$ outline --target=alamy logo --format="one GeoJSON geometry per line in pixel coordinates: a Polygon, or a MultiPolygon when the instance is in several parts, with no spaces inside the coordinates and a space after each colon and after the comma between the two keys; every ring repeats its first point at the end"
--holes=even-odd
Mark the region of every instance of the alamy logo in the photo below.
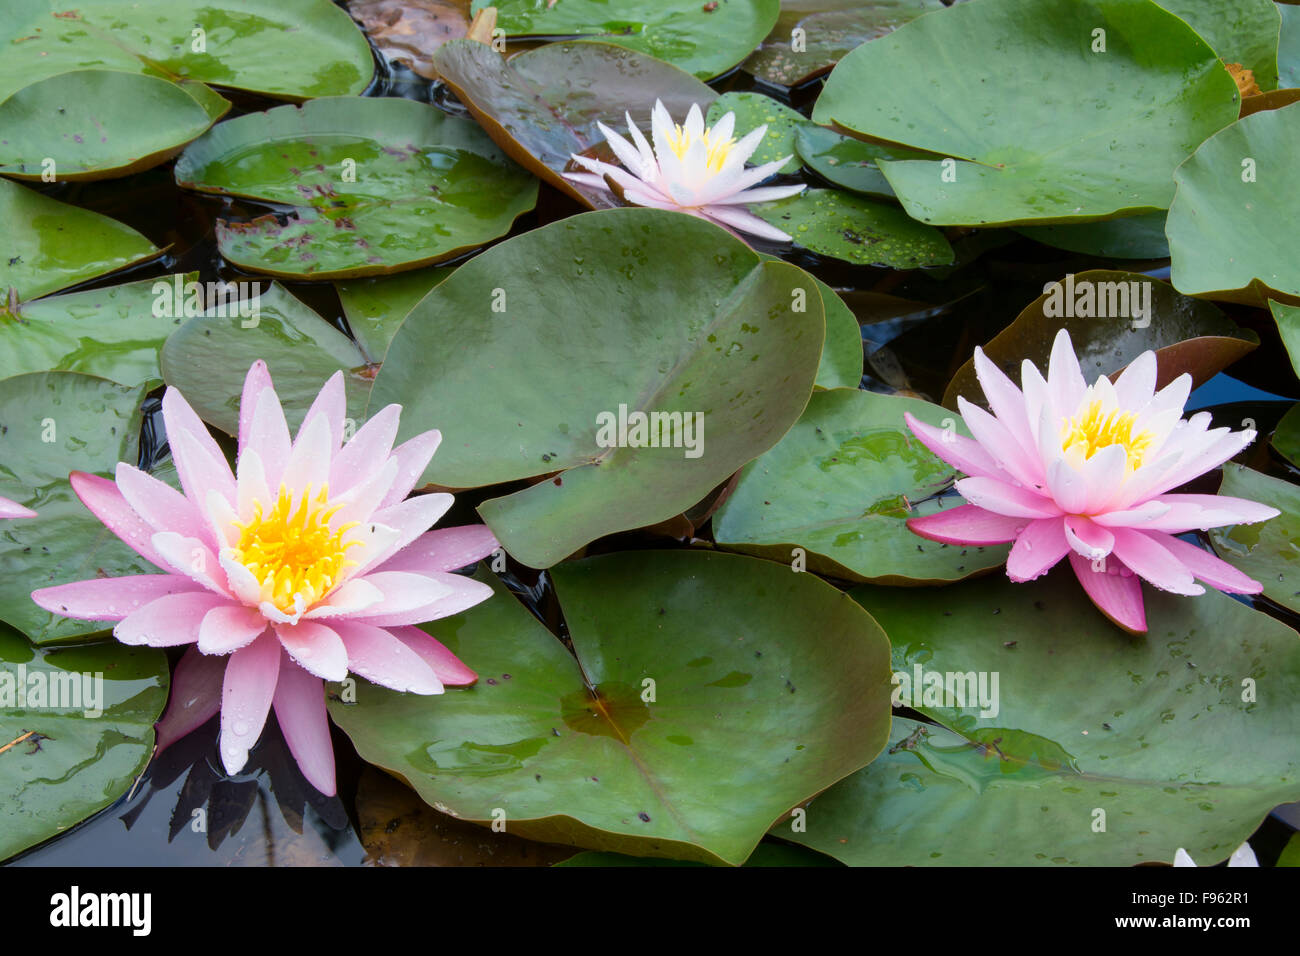
{"type": "Polygon", "coordinates": [[[50,926],[63,928],[88,927],[129,927],[137,937],[150,935],[151,929],[151,893],[82,893],[77,885],[73,885],[68,893],[56,893],[51,898],[50,926]]]}
{"type": "Polygon", "coordinates": [[[699,458],[703,452],[704,412],[646,412],[639,410],[629,412],[627,404],[619,404],[617,413],[604,410],[596,415],[597,432],[596,443],[603,448],[622,447],[626,448],[659,447],[683,448],[685,458],[699,458]]]}
{"type": "Polygon", "coordinates": [[[1043,290],[1048,297],[1042,308],[1044,316],[1050,318],[1122,318],[1132,320],[1132,328],[1141,329],[1150,326],[1152,310],[1152,284],[1150,280],[1110,281],[1076,280],[1075,274],[1066,274],[1064,282],[1047,282],[1043,290]]]}
{"type": "Polygon", "coordinates": [[[36,670],[29,673],[25,664],[18,664],[14,671],[0,670],[0,709],[19,709],[80,710],[86,718],[98,718],[103,714],[103,672],[88,673],[36,670]]]}
{"type": "Polygon", "coordinates": [[[152,285],[153,300],[152,313],[154,317],[191,318],[199,316],[216,317],[241,317],[243,328],[255,328],[260,321],[260,284],[256,282],[185,282],[180,274],[172,276],[171,281],[159,280],[152,285]]]}
{"type": "Polygon", "coordinates": [[[915,664],[912,673],[897,670],[892,677],[894,689],[891,699],[892,706],[965,708],[978,706],[980,718],[995,718],[1000,710],[999,694],[1000,672],[949,672],[927,671],[919,664],[915,664]]]}

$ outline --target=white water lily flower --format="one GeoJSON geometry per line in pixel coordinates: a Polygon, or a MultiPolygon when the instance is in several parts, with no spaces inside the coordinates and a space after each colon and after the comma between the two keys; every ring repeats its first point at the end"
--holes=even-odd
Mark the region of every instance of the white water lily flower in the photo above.
{"type": "MultiPolygon", "coordinates": [[[[1227,867],[1258,867],[1259,863],[1253,851],[1248,842],[1244,842],[1231,856],[1227,863],[1227,867]]],[[[1176,853],[1173,865],[1177,867],[1196,867],[1197,865],[1183,848],[1179,848],[1176,853]]]]}
{"type": "Polygon", "coordinates": [[[566,178],[589,187],[611,191],[627,202],[639,206],[681,211],[709,220],[733,230],[776,241],[789,241],[792,237],[745,210],[745,204],[786,198],[804,191],[805,185],[750,188],[779,171],[791,156],[747,169],[745,164],[763,140],[767,127],[761,125],[738,141],[734,140],[735,112],[726,113],[714,126],[706,129],[699,105],[692,105],[684,125],[676,125],[659,99],[651,113],[654,150],[628,114],[624,114],[633,143],[601,123],[597,124],[623,167],[574,154],[571,158],[589,173],[564,173],[566,178]]]}

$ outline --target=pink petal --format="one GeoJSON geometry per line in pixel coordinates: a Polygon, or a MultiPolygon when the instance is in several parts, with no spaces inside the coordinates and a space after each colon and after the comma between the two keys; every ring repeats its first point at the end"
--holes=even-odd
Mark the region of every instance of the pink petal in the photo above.
{"type": "Polygon", "coordinates": [[[280,486],[291,449],[290,433],[280,400],[274,388],[268,386],[257,395],[244,446],[256,450],[261,460],[264,477],[269,488],[277,490],[280,486]]]}
{"type": "Polygon", "coordinates": [[[90,579],[41,589],[32,592],[31,597],[37,605],[50,612],[72,618],[97,621],[120,621],[129,614],[162,597],[182,593],[208,593],[187,577],[164,573],[90,579]]]}
{"type": "Polygon", "coordinates": [[[256,608],[226,603],[213,608],[204,615],[198,631],[198,650],[205,655],[224,655],[249,645],[267,629],[268,623],[256,608]]]}
{"type": "Polygon", "coordinates": [[[978,345],[974,352],[974,365],[977,377],[990,408],[998,420],[1014,438],[1026,456],[1037,459],[1037,444],[1031,433],[1024,395],[996,364],[989,359],[978,345]]]}
{"type": "Polygon", "coordinates": [[[1071,551],[1069,557],[1071,565],[1085,591],[1098,609],[1110,620],[1124,630],[1134,634],[1145,634],[1147,629],[1140,579],[1132,573],[1125,575],[1116,565],[1117,573],[1093,571],[1089,560],[1071,551]]]}
{"type": "Polygon", "coordinates": [[[168,530],[199,539],[211,547],[216,542],[200,510],[188,498],[165,483],[125,462],[119,462],[115,471],[116,486],[132,509],[156,531],[168,530]]]}
{"type": "Polygon", "coordinates": [[[205,591],[167,595],[157,599],[129,614],[114,626],[114,637],[124,644],[162,647],[193,643],[198,640],[200,624],[205,614],[213,608],[228,603],[230,599],[205,591]]]}
{"type": "Polygon", "coordinates": [[[1114,387],[1120,408],[1141,410],[1154,398],[1157,379],[1157,363],[1155,353],[1148,350],[1137,357],[1123,370],[1115,382],[1114,387]]]}
{"type": "Polygon", "coordinates": [[[384,626],[420,624],[457,614],[491,597],[493,592],[489,586],[473,579],[454,574],[436,574],[429,576],[447,585],[451,592],[428,603],[407,609],[399,608],[386,602],[374,615],[358,615],[354,618],[373,625],[384,626]]]}
{"type": "Polygon", "coordinates": [[[249,645],[229,655],[224,676],[222,696],[220,750],[224,766],[230,775],[239,772],[247,762],[248,752],[260,736],[274,696],[280,670],[281,652],[279,643],[271,633],[264,633],[249,645]]]}
{"type": "Polygon", "coordinates": [[[377,567],[376,571],[408,571],[419,574],[454,571],[468,566],[494,553],[501,546],[488,526],[479,524],[438,529],[427,532],[377,567]]]}
{"type": "Polygon", "coordinates": [[[337,633],[331,627],[312,621],[300,621],[296,624],[275,624],[275,630],[281,644],[297,664],[315,676],[325,680],[337,681],[347,677],[347,653],[342,641],[337,633]]]}
{"type": "Polygon", "coordinates": [[[453,496],[445,493],[432,493],[408,498],[395,505],[379,510],[372,515],[369,523],[396,529],[397,535],[387,547],[366,552],[356,573],[359,574],[382,563],[418,538],[442,517],[454,502],[453,496]]]}
{"type": "Polygon", "coordinates": [[[1018,537],[1008,557],[1007,572],[1009,579],[1018,583],[1032,580],[1047,572],[1070,550],[1064,533],[1062,517],[1056,517],[1032,520],[1018,537]]]}
{"type": "Polygon", "coordinates": [[[10,519],[38,517],[36,512],[8,498],[0,497],[0,518],[10,519]]]}
{"type": "Polygon", "coordinates": [[[392,457],[398,463],[398,474],[380,506],[387,507],[404,500],[416,486],[441,442],[441,433],[437,430],[431,430],[414,437],[393,450],[392,457]]]}
{"type": "Polygon", "coordinates": [[[120,539],[148,561],[161,568],[167,568],[167,562],[158,555],[152,544],[153,529],[130,506],[120,491],[112,481],[89,473],[74,471],[69,476],[70,485],[84,505],[120,539]]]}
{"type": "Polygon", "coordinates": [[[208,490],[216,490],[229,500],[234,501],[234,477],[223,454],[203,423],[178,390],[169,387],[165,392],[162,404],[168,442],[180,481],[187,497],[193,502],[202,502],[206,500],[208,490]]]}
{"type": "Polygon", "coordinates": [[[275,714],[286,743],[306,780],[326,797],[336,794],[335,761],[330,735],[324,690],[321,680],[298,666],[284,653],[274,697],[275,714]]]}
{"type": "Polygon", "coordinates": [[[346,398],[343,371],[336,371],[324,385],[306,414],[299,429],[298,438],[301,438],[309,423],[317,417],[324,418],[329,428],[331,453],[337,452],[342,443],[346,408],[346,398]]]}
{"type": "Polygon", "coordinates": [[[1092,560],[1103,558],[1112,552],[1114,545],[1114,535],[1105,527],[1095,523],[1085,516],[1067,515],[1064,520],[1064,528],[1066,539],[1075,552],[1092,560]]]}
{"type": "Polygon", "coordinates": [[[1086,489],[1082,512],[1090,515],[1104,512],[1122,484],[1127,471],[1127,453],[1123,446],[1113,445],[1099,449],[1091,458],[1086,458],[1080,470],[1086,489]]]}
{"type": "Polygon", "coordinates": [[[345,581],[337,587],[323,600],[314,605],[302,616],[305,620],[351,616],[382,603],[385,597],[383,592],[374,584],[363,578],[358,578],[345,581]]]}
{"type": "Polygon", "coordinates": [[[910,530],[927,539],[949,544],[978,546],[1002,544],[1015,540],[1018,534],[1026,528],[1028,519],[997,514],[971,504],[966,504],[955,507],[950,507],[930,515],[908,519],[906,524],[910,530]]]}
{"type": "Polygon", "coordinates": [[[1194,505],[1211,512],[1225,512],[1231,515],[1230,522],[1246,524],[1268,520],[1278,516],[1281,512],[1273,507],[1245,499],[1221,495],[1185,494],[1164,494],[1157,496],[1151,500],[1172,505],[1179,504],[1194,505]]]}
{"type": "Polygon", "coordinates": [[[977,442],[1015,479],[1026,485],[1043,484],[1043,470],[1041,461],[1038,456],[1026,450],[1008,428],[983,409],[959,396],[958,405],[964,421],[977,442]]]}
{"type": "Polygon", "coordinates": [[[1063,327],[1058,333],[1054,341],[1050,359],[1047,379],[1049,391],[1057,416],[1073,414],[1086,392],[1087,386],[1067,331],[1063,327]]]}
{"type": "Polygon", "coordinates": [[[186,650],[177,665],[172,680],[167,708],[156,726],[155,755],[163,751],[174,742],[207,723],[220,709],[223,676],[227,662],[225,658],[205,655],[198,652],[197,648],[191,647],[186,650]]]}
{"type": "Polygon", "coordinates": [[[1053,517],[1061,514],[1062,510],[1049,498],[1042,496],[1022,487],[1017,487],[997,479],[981,477],[970,477],[956,481],[955,485],[959,493],[970,502],[995,513],[1013,516],[1032,518],[1053,517]]]}
{"type": "Polygon", "coordinates": [[[764,220],[744,210],[723,205],[712,205],[701,208],[700,213],[703,217],[740,232],[776,242],[788,242],[792,240],[791,236],[778,228],[771,225],[764,220]]]}
{"type": "Polygon", "coordinates": [[[1114,530],[1115,540],[1114,555],[1135,573],[1159,588],[1174,593],[1192,596],[1204,593],[1204,589],[1194,583],[1193,576],[1186,566],[1149,533],[1131,529],[1119,528],[1114,530]]]}
{"type": "Polygon", "coordinates": [[[432,668],[422,657],[392,634],[382,628],[355,621],[341,621],[333,625],[346,647],[349,670],[376,684],[398,691],[426,695],[443,693],[443,686],[432,668]]]}
{"type": "Polygon", "coordinates": [[[271,377],[265,361],[258,359],[251,365],[243,386],[240,405],[238,444],[238,456],[242,455],[252,433],[253,417],[258,397],[263,390],[273,387],[271,377]]]}
{"type": "Polygon", "coordinates": [[[388,460],[399,425],[401,406],[393,404],[385,407],[367,420],[333,460],[330,475],[331,493],[341,494],[356,484],[365,480],[388,460]]]}
{"type": "Polygon", "coordinates": [[[377,614],[393,614],[421,607],[451,595],[459,581],[467,580],[458,575],[439,573],[426,575],[403,571],[373,571],[356,580],[378,589],[383,597],[370,608],[370,616],[363,612],[349,616],[360,619],[377,614]]]}
{"type": "Polygon", "coordinates": [[[186,537],[174,532],[164,531],[155,533],[152,539],[155,550],[166,563],[167,568],[190,578],[208,590],[218,593],[230,595],[220,572],[221,567],[217,554],[199,539],[186,537]]]}
{"type": "Polygon", "coordinates": [[[477,682],[477,674],[465,664],[440,642],[419,627],[408,626],[387,627],[390,633],[422,657],[431,667],[441,682],[448,686],[466,686],[477,682]]]}
{"type": "Polygon", "coordinates": [[[1156,532],[1150,536],[1162,545],[1198,579],[1222,591],[1229,593],[1258,594],[1264,590],[1262,585],[1230,564],[1201,548],[1173,536],[1156,532]]]}
{"type": "Polygon", "coordinates": [[[1161,517],[1169,512],[1171,506],[1153,500],[1129,509],[1108,512],[1103,514],[1092,515],[1091,520],[1108,528],[1139,526],[1161,517]]]}
{"type": "Polygon", "coordinates": [[[922,444],[937,457],[970,476],[997,477],[1005,473],[990,453],[977,442],[965,436],[929,425],[915,418],[910,413],[904,412],[904,419],[909,428],[922,444]]]}

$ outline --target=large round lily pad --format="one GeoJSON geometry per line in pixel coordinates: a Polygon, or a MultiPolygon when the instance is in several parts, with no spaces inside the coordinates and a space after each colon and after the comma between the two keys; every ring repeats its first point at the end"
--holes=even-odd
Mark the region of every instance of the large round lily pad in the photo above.
{"type": "Polygon", "coordinates": [[[73,180],[120,176],[150,168],[174,156],[186,144],[203,133],[231,104],[199,84],[178,84],[155,76],[106,70],[77,70],[47,78],[20,89],[0,105],[0,172],[17,178],[73,180]]]}
{"type": "Polygon", "coordinates": [[[274,283],[256,299],[256,308],[248,299],[247,318],[226,306],[222,316],[215,309],[190,319],[168,339],[159,357],[165,382],[179,389],[204,421],[232,435],[237,434],[242,386],[250,366],[258,359],[266,360],[290,425],[296,429],[327,379],[339,370],[344,370],[348,414],[359,429],[374,372],[370,359],[358,345],[283,288],[274,283]]]}
{"type": "Polygon", "coordinates": [[[73,371],[96,375],[128,386],[162,379],[158,356],[168,336],[184,321],[171,307],[174,280],[194,281],[196,274],[138,281],[117,286],[47,297],[22,304],[0,322],[0,377],[49,370],[73,371]]]}
{"type": "Polygon", "coordinates": [[[1278,50],[1281,21],[1277,5],[1271,0],[1157,0],[1159,5],[1180,17],[1201,35],[1225,63],[1236,63],[1252,72],[1257,83],[1264,92],[1278,87],[1278,50]]]}
{"type": "Polygon", "coordinates": [[[811,123],[805,123],[795,131],[795,145],[799,156],[809,168],[831,182],[846,189],[882,198],[894,198],[894,191],[877,166],[878,159],[895,160],[932,158],[929,153],[877,143],[868,143],[811,123]]]}
{"type": "Polygon", "coordinates": [[[1270,477],[1236,463],[1228,463],[1224,467],[1220,493],[1262,503],[1279,509],[1282,514],[1265,522],[1211,529],[1210,537],[1219,555],[1262,584],[1264,596],[1292,610],[1300,611],[1300,572],[1297,568],[1297,560],[1300,556],[1300,485],[1270,477]]]}
{"type": "MultiPolygon", "coordinates": [[[[0,25],[0,102],[25,85],[73,70],[100,69],[185,79],[290,99],[361,93],[373,75],[373,59],[363,34],[343,10],[326,0],[161,0],[26,0],[8,6],[0,25]]],[[[141,111],[142,126],[154,118],[141,111]]]]}
{"type": "Polygon", "coordinates": [[[0,619],[20,629],[39,645],[105,630],[105,623],[67,619],[43,610],[30,599],[31,590],[97,577],[151,573],[156,569],[119,540],[75,496],[67,478],[74,469],[111,477],[118,461],[137,462],[142,403],[149,386],[128,387],[74,372],[42,372],[0,379],[0,494],[38,512],[38,517],[5,521],[0,529],[0,619]]]}
{"type": "Polygon", "coordinates": [[[1167,207],[1174,194],[1170,173],[1201,141],[1236,118],[1239,102],[1236,86],[1210,47],[1187,24],[1154,4],[1128,0],[983,0],[953,6],[913,20],[889,35],[858,47],[836,65],[812,114],[816,123],[951,157],[936,161],[881,161],[880,167],[911,216],[929,223],[975,225],[1082,221],[1167,207]],[[908,82],[918,62],[927,65],[923,76],[908,82]]]}
{"type": "Polygon", "coordinates": [[[474,686],[435,697],[405,695],[362,685],[355,706],[331,700],[330,713],[364,758],[402,777],[436,808],[460,818],[489,823],[503,814],[507,834],[634,854],[741,864],[775,819],[877,756],[889,725],[888,641],[883,631],[851,599],[811,576],[751,558],[703,552],[617,553],[562,565],[552,573],[575,653],[571,653],[496,582],[496,595],[464,615],[437,622],[430,630],[481,677],[474,686]]]}
{"type": "Polygon", "coordinates": [[[6,224],[0,243],[0,311],[6,307],[8,291],[15,288],[18,301],[29,300],[155,257],[162,252],[137,231],[103,215],[61,202],[15,183],[0,178],[0,221],[6,224]]]}
{"type": "Polygon", "coordinates": [[[396,98],[333,97],[314,100],[300,107],[285,106],[222,123],[186,149],[176,164],[177,183],[201,191],[241,196],[294,207],[289,213],[261,216],[249,222],[218,222],[217,237],[223,256],[243,267],[276,275],[321,278],[383,274],[451,258],[507,233],[515,218],[535,205],[537,181],[503,155],[477,125],[412,100],[396,98]]]}
{"type": "Polygon", "coordinates": [[[1208,139],[1175,173],[1177,192],[1169,211],[1167,230],[1171,252],[1173,285],[1186,294],[1262,305],[1269,296],[1300,305],[1300,259],[1294,254],[1294,233],[1287,224],[1300,219],[1300,170],[1293,159],[1300,151],[1300,102],[1274,110],[1266,110],[1245,117],[1208,139]]]}
{"type": "Polygon", "coordinates": [[[531,0],[475,0],[470,11],[476,13],[488,6],[498,10],[498,24],[510,37],[589,37],[632,49],[674,65],[704,80],[722,74],[745,59],[775,25],[780,7],[779,0],[729,0],[712,4],[698,0],[553,0],[544,4],[531,0]]]}
{"type": "MultiPolygon", "coordinates": [[[[1138,273],[1103,270],[1092,270],[1058,279],[1059,288],[1048,291],[1026,307],[1011,325],[982,347],[992,361],[1018,383],[1022,361],[1027,359],[1045,371],[1057,330],[1067,328],[1086,380],[1118,372],[1145,350],[1156,350],[1158,362],[1158,383],[1161,387],[1184,372],[1191,373],[1195,384],[1201,384],[1258,346],[1258,335],[1237,326],[1215,306],[1183,296],[1166,283],[1138,273]]],[[[985,403],[970,359],[955,373],[945,392],[942,405],[955,409],[959,394],[972,402],[985,403]]]]}
{"type": "Polygon", "coordinates": [[[788,263],[762,260],[739,239],[700,219],[661,210],[621,209],[582,214],[516,237],[464,264],[417,305],[397,332],[373,388],[371,409],[396,401],[404,406],[399,438],[437,427],[444,440],[424,478],[445,487],[469,487],[560,474],[479,506],[480,513],[512,556],[536,568],[552,565],[599,536],[664,521],[692,506],[746,462],[770,448],[798,418],[813,388],[824,339],[823,307],[812,277],[788,263]]]}
{"type": "Polygon", "coordinates": [[[128,790],[148,763],[154,745],[154,725],[167,699],[169,681],[167,659],[161,651],[143,647],[129,647],[113,642],[58,649],[34,648],[18,633],[0,624],[0,776],[0,790],[5,796],[0,818],[0,861],[61,833],[111,803],[128,790]]]}
{"type": "Polygon", "coordinates": [[[852,580],[875,580],[890,584],[947,583],[1006,562],[1006,546],[964,548],[927,541],[909,531],[905,520],[963,504],[961,497],[933,498],[949,485],[955,472],[912,436],[903,419],[904,411],[929,424],[969,437],[962,421],[947,410],[920,400],[846,388],[815,393],[801,419],[774,448],[745,467],[735,488],[713,518],[714,536],[719,545],[791,563],[800,548],[806,569],[852,580]]]}
{"type": "Polygon", "coordinates": [[[1180,846],[1203,864],[1223,860],[1250,835],[1274,806],[1300,797],[1300,755],[1293,730],[1300,718],[1300,642],[1291,628],[1214,590],[1193,599],[1146,588],[1150,634],[1136,639],[1118,631],[1090,604],[1068,567],[1027,585],[992,579],[963,583],[936,593],[865,586],[852,594],[886,627],[892,642],[900,698],[941,727],[895,718],[888,754],[815,800],[808,810],[804,835],[779,826],[773,832],[856,865],[1127,865],[1171,860],[1180,846]],[[982,678],[989,703],[997,676],[996,708],[974,702],[982,678]],[[912,693],[918,667],[933,696],[912,693]],[[966,694],[965,674],[975,682],[976,694],[966,694]]]}
{"type": "Polygon", "coordinates": [[[625,134],[627,112],[648,136],[650,128],[650,112],[656,99],[661,100],[672,117],[682,121],[693,104],[705,111],[718,94],[691,74],[644,54],[607,43],[591,42],[553,43],[506,58],[482,43],[457,39],[437,50],[433,66],[495,142],[520,164],[555,187],[594,209],[619,205],[610,193],[580,187],[561,176],[574,154],[587,152],[605,141],[597,126],[598,121],[625,134]]]}

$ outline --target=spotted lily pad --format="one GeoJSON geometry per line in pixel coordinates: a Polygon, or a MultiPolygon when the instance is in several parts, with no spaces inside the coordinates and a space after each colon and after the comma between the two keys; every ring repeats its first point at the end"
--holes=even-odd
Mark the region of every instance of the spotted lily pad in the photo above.
{"type": "Polygon", "coordinates": [[[176,181],[184,187],[293,206],[291,212],[261,216],[249,222],[218,221],[217,238],[223,256],[243,267],[280,276],[327,278],[385,274],[451,258],[507,233],[516,217],[533,207],[538,192],[535,180],[503,155],[477,125],[412,100],[393,98],[331,97],[248,115],[221,124],[187,148],[176,164],[176,181]]]}
{"type": "Polygon", "coordinates": [[[983,0],[958,4],[911,21],[887,36],[858,47],[837,64],[817,102],[812,120],[860,135],[945,155],[941,161],[881,161],[880,167],[911,216],[928,223],[978,225],[1085,221],[1166,208],[1173,197],[1172,170],[1206,138],[1236,118],[1239,102],[1236,86],[1211,48],[1187,24],[1154,4],[1122,0],[983,0]],[[919,62],[927,65],[923,79],[907,82],[919,62]]]}
{"type": "Polygon", "coordinates": [[[354,433],[363,421],[366,401],[374,375],[373,361],[358,345],[282,287],[274,283],[255,298],[244,299],[246,316],[231,306],[213,310],[190,319],[167,340],[160,357],[165,382],[179,389],[203,420],[233,436],[238,432],[240,396],[247,371],[258,358],[267,362],[290,425],[296,429],[326,380],[340,369],[346,372],[347,411],[354,433]],[[222,361],[214,363],[211,356],[222,355],[222,361]]]}
{"type": "Polygon", "coordinates": [[[0,624],[0,790],[4,795],[4,827],[0,829],[0,861],[57,835],[110,804],[129,789],[150,760],[154,741],[154,725],[167,699],[169,680],[167,659],[161,651],[111,642],[60,649],[34,648],[18,633],[0,624]]]}
{"type": "Polygon", "coordinates": [[[681,514],[745,463],[770,448],[798,418],[813,388],[824,339],[823,305],[811,276],[788,263],[762,260],[739,239],[701,219],[661,210],[621,209],[582,214],[515,237],[462,265],[415,307],[397,332],[371,394],[371,410],[395,401],[405,406],[398,439],[437,427],[444,439],[424,479],[456,489],[553,475],[519,492],[485,501],[478,510],[510,554],[532,567],[548,567],[600,536],[653,524],[681,514]]]}
{"type": "Polygon", "coordinates": [[[779,0],[726,0],[717,4],[699,0],[552,0],[543,4],[534,0],[475,0],[470,10],[474,13],[491,6],[498,10],[498,24],[510,37],[589,37],[632,49],[677,66],[705,81],[719,75],[744,60],[775,24],[780,6],[779,0]]]}
{"type": "Polygon", "coordinates": [[[482,43],[459,39],[440,48],[434,56],[434,67],[488,134],[512,158],[545,181],[594,209],[619,205],[610,193],[578,187],[562,176],[573,155],[599,148],[605,141],[597,126],[598,121],[625,134],[627,113],[648,134],[653,101],[660,99],[672,117],[684,118],[693,104],[706,110],[718,94],[691,74],[647,55],[607,43],[589,42],[552,43],[513,55],[509,60],[482,43]]]}
{"type": "MultiPolygon", "coordinates": [[[[1257,334],[1237,326],[1215,306],[1181,295],[1168,284],[1138,273],[1104,270],[1093,270],[1060,278],[1057,288],[1047,291],[1024,309],[1012,324],[983,346],[985,353],[1015,381],[1020,381],[1021,361],[1028,360],[1045,370],[1056,334],[1061,327],[1068,330],[1086,380],[1094,382],[1098,375],[1114,375],[1145,350],[1157,351],[1159,387],[1188,371],[1198,386],[1258,346],[1257,334]]],[[[970,359],[953,376],[945,392],[942,405],[955,409],[958,394],[976,403],[985,403],[970,359]]]]}
{"type": "Polygon", "coordinates": [[[767,126],[767,132],[748,162],[752,165],[760,165],[790,156],[789,160],[780,170],[781,174],[797,172],[802,164],[796,154],[795,143],[796,134],[801,128],[810,124],[802,114],[767,96],[750,92],[723,93],[708,109],[706,122],[710,127],[730,111],[735,113],[735,138],[739,139],[760,126],[767,126]]]}
{"type": "Polygon", "coordinates": [[[365,759],[405,779],[430,805],[455,817],[485,823],[503,819],[507,834],[624,853],[737,865],[745,861],[775,818],[870,761],[879,752],[888,728],[888,639],[861,607],[814,577],[752,558],[704,552],[616,553],[559,566],[553,573],[574,653],[543,628],[491,575],[480,574],[498,593],[471,611],[430,626],[440,640],[480,675],[476,685],[437,697],[418,697],[362,685],[353,705],[331,700],[330,713],[365,759]]]}
{"type": "MultiPolygon", "coordinates": [[[[103,215],[63,203],[15,183],[0,178],[0,221],[6,224],[0,243],[0,300],[14,288],[18,301],[30,300],[158,256],[162,252],[140,233],[103,215]]],[[[0,313],[7,304],[0,301],[0,313]]]]}
{"type": "Polygon", "coordinates": [[[1172,260],[1172,282],[1183,293],[1260,305],[1270,296],[1300,305],[1300,261],[1293,251],[1290,228],[1282,225],[1300,219],[1300,171],[1293,159],[1300,151],[1300,103],[1243,117],[1204,142],[1176,172],[1177,193],[1171,206],[1167,228],[1172,260]]]}
{"type": "Polygon", "coordinates": [[[1118,631],[1091,605],[1067,567],[1037,581],[1025,585],[991,578],[934,592],[865,586],[852,593],[890,633],[898,698],[938,725],[895,718],[887,755],[822,795],[808,808],[805,834],[780,825],[772,832],[855,865],[1123,865],[1171,860],[1181,846],[1203,865],[1223,860],[1248,837],[1275,805],[1300,797],[1300,758],[1292,730],[1300,719],[1300,642],[1291,628],[1216,591],[1192,598],[1146,589],[1150,634],[1135,639],[1118,631]]]}
{"type": "Polygon", "coordinates": [[[954,261],[952,248],[941,232],[914,220],[896,206],[839,190],[811,189],[794,197],[752,205],[751,212],[791,235],[795,244],[816,253],[860,265],[876,265],[905,269],[948,264],[954,261]]]}
{"type": "Polygon", "coordinates": [[[38,517],[5,521],[0,529],[0,619],[21,630],[38,645],[56,642],[105,630],[104,622],[80,621],[53,615],[30,601],[31,590],[97,577],[142,574],[157,570],[111,533],[75,496],[67,478],[74,469],[111,477],[118,461],[137,462],[142,403],[150,386],[129,387],[74,372],[41,372],[0,379],[0,494],[38,512],[38,517]]]}
{"type": "Polygon", "coordinates": [[[1262,584],[1264,596],[1290,609],[1300,611],[1300,577],[1295,562],[1300,552],[1300,487],[1290,482],[1270,477],[1235,463],[1228,463],[1225,467],[1220,493],[1259,502],[1279,509],[1282,513],[1277,517],[1261,523],[1212,529],[1209,535],[1220,556],[1262,584]]]}
{"type": "Polygon", "coordinates": [[[950,484],[955,472],[912,436],[903,419],[904,411],[930,424],[969,437],[962,422],[945,409],[920,400],[849,389],[835,389],[814,394],[800,420],[774,448],[745,467],[736,486],[713,518],[714,537],[720,546],[757,554],[846,580],[874,580],[889,584],[947,583],[1006,562],[1007,546],[962,548],[923,540],[907,529],[906,520],[962,504],[961,497],[935,498],[950,484]]]}

